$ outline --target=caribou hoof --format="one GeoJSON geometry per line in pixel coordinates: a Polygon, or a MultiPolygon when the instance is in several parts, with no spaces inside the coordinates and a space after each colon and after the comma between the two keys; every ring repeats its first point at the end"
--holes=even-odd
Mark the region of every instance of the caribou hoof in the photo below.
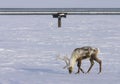
{"type": "Polygon", "coordinates": [[[77,74],[79,74],[79,72],[74,73],[77,74]]]}
{"type": "Polygon", "coordinates": [[[100,72],[96,73],[98,74],[102,73],[100,72]]]}
{"type": "Polygon", "coordinates": [[[87,74],[89,74],[89,72],[84,73],[87,74]]]}

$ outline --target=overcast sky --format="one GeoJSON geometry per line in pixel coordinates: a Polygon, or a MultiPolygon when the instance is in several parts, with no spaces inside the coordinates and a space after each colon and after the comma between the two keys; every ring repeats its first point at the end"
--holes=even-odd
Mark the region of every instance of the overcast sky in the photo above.
{"type": "Polygon", "coordinates": [[[69,8],[67,7],[76,8],[81,8],[81,7],[85,8],[85,7],[87,8],[92,7],[90,8],[94,7],[98,7],[109,8],[114,8],[112,7],[116,8],[120,8],[120,0],[0,0],[0,8],[69,8]]]}

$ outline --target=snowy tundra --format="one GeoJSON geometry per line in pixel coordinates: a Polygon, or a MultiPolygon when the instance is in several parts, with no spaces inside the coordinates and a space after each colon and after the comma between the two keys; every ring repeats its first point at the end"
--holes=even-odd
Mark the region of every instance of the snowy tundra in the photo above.
{"type": "MultiPolygon", "coordinates": [[[[120,16],[109,16],[111,15],[105,16],[84,16],[86,15],[78,16],[69,16],[65,19],[62,19],[62,26],[61,28],[57,28],[57,19],[53,19],[52,16],[32,16],[28,15],[30,16],[0,16],[0,84],[74,84],[72,83],[81,84],[120,84],[120,16]],[[81,73],[76,75],[77,74],[73,74],[77,71],[77,65],[75,65],[75,68],[72,74],[69,74],[67,69],[63,69],[62,67],[64,66],[64,62],[60,61],[61,60],[56,60],[56,57],[59,53],[62,57],[63,56],[67,54],[69,58],[70,57],[73,50],[76,48],[82,47],[83,46],[91,46],[99,48],[101,52],[100,52],[98,56],[102,61],[102,72],[99,74],[97,74],[98,70],[99,67],[97,63],[94,65],[90,73],[89,74],[85,74],[81,73]]],[[[90,64],[88,60],[90,59],[82,60],[82,64],[81,66],[86,72],[90,64]]]]}

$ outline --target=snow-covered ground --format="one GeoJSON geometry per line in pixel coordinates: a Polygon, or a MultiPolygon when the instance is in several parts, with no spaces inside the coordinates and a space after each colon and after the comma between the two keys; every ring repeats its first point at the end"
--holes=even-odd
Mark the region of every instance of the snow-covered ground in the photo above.
{"type": "MultiPolygon", "coordinates": [[[[87,16],[81,15],[83,16],[67,16],[67,18],[66,19],[62,19],[62,28],[57,28],[57,19],[53,19],[52,16],[0,16],[0,84],[75,84],[120,84],[120,16],[87,16]],[[79,75],[73,74],[77,71],[77,67],[75,67],[74,71],[72,74],[68,74],[68,73],[67,69],[62,69],[62,67],[66,64],[60,60],[56,60],[56,56],[60,54],[62,56],[67,54],[70,58],[71,53],[73,49],[78,47],[82,47],[83,46],[91,46],[100,48],[101,52],[98,57],[103,61],[102,72],[101,74],[97,74],[99,66],[96,62],[94,66],[89,74],[81,74],[83,73],[77,74],[79,75]]],[[[82,67],[86,72],[90,65],[88,59],[82,61],[82,67]]]]}

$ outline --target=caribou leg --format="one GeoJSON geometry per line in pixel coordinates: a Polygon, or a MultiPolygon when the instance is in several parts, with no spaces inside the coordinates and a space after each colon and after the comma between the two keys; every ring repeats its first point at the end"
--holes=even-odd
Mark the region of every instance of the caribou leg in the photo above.
{"type": "Polygon", "coordinates": [[[99,62],[99,70],[98,74],[101,73],[102,67],[102,62],[99,58],[95,57],[94,59],[98,64],[99,62]]]}
{"type": "Polygon", "coordinates": [[[79,59],[77,66],[78,68],[78,72],[77,70],[76,74],[80,73],[81,70],[83,74],[84,73],[83,69],[81,67],[81,59],[79,59]]]}
{"type": "Polygon", "coordinates": [[[94,62],[92,58],[90,58],[90,62],[91,64],[87,72],[88,74],[89,72],[92,68],[94,64],[94,62]]]}

